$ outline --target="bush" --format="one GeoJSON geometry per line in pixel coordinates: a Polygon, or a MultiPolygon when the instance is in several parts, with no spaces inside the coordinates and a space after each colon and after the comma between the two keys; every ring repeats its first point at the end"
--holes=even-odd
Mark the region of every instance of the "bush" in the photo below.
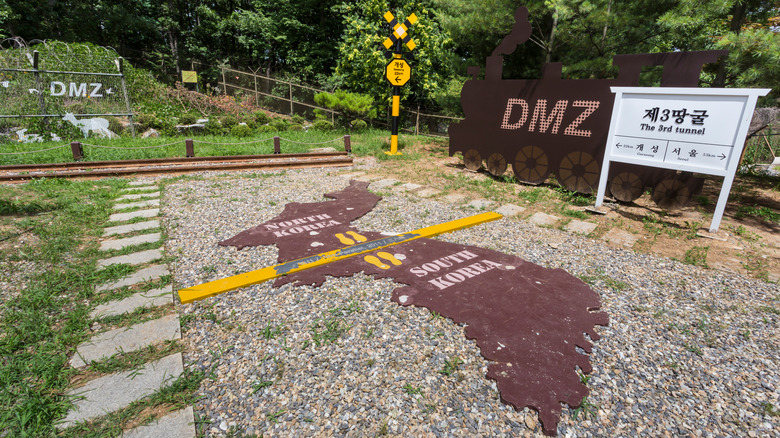
{"type": "Polygon", "coordinates": [[[334,124],[331,122],[327,120],[321,119],[317,119],[313,124],[313,129],[317,131],[332,131],[334,128],[334,124]]]}
{"type": "Polygon", "coordinates": [[[233,129],[231,128],[237,125],[238,125],[238,120],[233,116],[229,115],[225,115],[220,118],[220,122],[223,128],[228,129],[233,129]]]}
{"type": "Polygon", "coordinates": [[[270,122],[270,126],[272,126],[275,130],[280,131],[285,131],[287,130],[289,125],[287,121],[281,118],[275,118],[270,122]]]}
{"type": "Polygon", "coordinates": [[[353,130],[358,131],[366,129],[368,125],[366,121],[360,119],[356,119],[351,122],[352,128],[353,130]]]}
{"type": "Polygon", "coordinates": [[[271,118],[263,111],[256,111],[253,115],[256,122],[261,125],[268,124],[271,120],[271,118]]]}
{"type": "Polygon", "coordinates": [[[264,125],[257,128],[257,132],[260,133],[267,133],[276,132],[276,129],[272,126],[268,125],[264,125]]]}
{"type": "Polygon", "coordinates": [[[305,130],[303,126],[303,125],[296,123],[292,124],[286,129],[289,131],[303,131],[305,130]]]}
{"type": "Polygon", "coordinates": [[[154,114],[142,113],[138,113],[135,118],[135,122],[140,125],[140,130],[145,130],[149,128],[156,128],[160,126],[160,122],[154,114]]]}
{"type": "Polygon", "coordinates": [[[249,126],[245,125],[234,125],[230,131],[231,135],[235,137],[247,137],[252,135],[252,130],[249,126]]]}
{"type": "Polygon", "coordinates": [[[178,119],[179,119],[179,124],[184,125],[191,125],[196,123],[198,118],[196,114],[190,113],[184,113],[186,114],[181,114],[178,119]]]}
{"type": "Polygon", "coordinates": [[[204,127],[204,132],[209,135],[222,135],[224,131],[223,130],[222,126],[219,121],[218,121],[212,117],[207,122],[204,127]]]}
{"type": "Polygon", "coordinates": [[[124,130],[124,126],[121,122],[117,117],[108,117],[107,119],[109,123],[109,130],[110,130],[118,135],[122,134],[124,130]]]}
{"type": "Polygon", "coordinates": [[[303,125],[305,123],[305,119],[302,116],[298,115],[293,115],[291,118],[292,123],[295,124],[303,125]]]}

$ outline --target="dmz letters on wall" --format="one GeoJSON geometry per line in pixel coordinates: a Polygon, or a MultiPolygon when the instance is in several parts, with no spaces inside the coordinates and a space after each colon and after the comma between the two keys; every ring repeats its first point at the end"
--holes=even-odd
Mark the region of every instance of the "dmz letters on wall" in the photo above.
{"type": "MultiPolygon", "coordinates": [[[[95,82],[69,82],[51,81],[47,90],[49,95],[53,96],[95,98],[107,97],[116,94],[112,87],[105,88],[103,83],[95,82]]],[[[0,91],[11,88],[12,84],[9,80],[0,82],[0,91]]],[[[40,90],[33,88],[28,88],[28,94],[39,94],[40,90]]]]}

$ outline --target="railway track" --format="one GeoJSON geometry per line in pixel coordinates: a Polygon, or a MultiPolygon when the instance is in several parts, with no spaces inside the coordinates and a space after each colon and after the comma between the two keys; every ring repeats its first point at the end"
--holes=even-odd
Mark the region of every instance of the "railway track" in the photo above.
{"type": "Polygon", "coordinates": [[[351,166],[354,160],[345,152],[312,152],[314,153],[234,156],[200,157],[110,161],[76,162],[0,166],[0,182],[23,182],[38,178],[73,178],[90,179],[119,176],[141,175],[178,174],[209,171],[262,170],[321,167],[336,167],[351,166]]]}

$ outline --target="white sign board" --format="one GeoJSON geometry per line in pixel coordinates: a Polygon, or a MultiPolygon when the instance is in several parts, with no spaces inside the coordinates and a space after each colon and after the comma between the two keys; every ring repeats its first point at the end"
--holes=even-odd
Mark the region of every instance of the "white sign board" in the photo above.
{"type": "Polygon", "coordinates": [[[724,181],[710,228],[710,232],[717,232],[739,162],[757,98],[768,94],[769,89],[669,88],[611,87],[612,92],[616,95],[596,202],[596,207],[602,205],[611,161],[691,172],[723,176],[724,181]]]}

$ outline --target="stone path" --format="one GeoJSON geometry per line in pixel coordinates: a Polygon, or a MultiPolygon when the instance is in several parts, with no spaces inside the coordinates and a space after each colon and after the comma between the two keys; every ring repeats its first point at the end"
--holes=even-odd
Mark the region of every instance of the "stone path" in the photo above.
{"type": "MultiPolygon", "coordinates": [[[[88,421],[124,408],[133,402],[149,395],[168,385],[183,373],[183,362],[181,352],[147,363],[138,369],[120,372],[97,378],[69,391],[68,396],[76,397],[73,408],[58,427],[65,428],[82,421],[88,421]]],[[[141,182],[131,182],[126,194],[118,198],[114,210],[121,210],[110,217],[111,226],[104,229],[104,240],[101,244],[101,251],[132,251],[136,246],[160,242],[162,236],[157,230],[160,226],[159,220],[134,221],[138,218],[154,218],[160,213],[158,208],[122,212],[122,210],[160,206],[159,187],[141,182]],[[121,237],[132,233],[131,237],[121,237]]],[[[125,354],[182,337],[178,314],[168,314],[161,317],[101,332],[77,347],[70,364],[76,369],[118,354],[125,354]]],[[[153,264],[164,257],[162,249],[146,249],[106,258],[98,262],[98,269],[117,264],[127,264],[138,268],[135,272],[121,279],[96,287],[96,292],[109,292],[127,287],[145,289],[144,285],[171,274],[165,264],[153,264]]],[[[139,309],[170,305],[174,302],[172,286],[168,285],[161,288],[139,291],[132,295],[97,306],[89,317],[99,320],[132,313],[139,309]]],[[[192,407],[167,414],[149,423],[123,433],[122,437],[163,437],[188,438],[195,437],[194,416],[192,407]]]]}
{"type": "MultiPolygon", "coordinates": [[[[386,178],[361,172],[351,172],[340,176],[347,179],[354,179],[371,182],[369,189],[374,191],[383,190],[389,190],[399,193],[404,192],[413,193],[422,198],[430,198],[440,195],[441,191],[436,189],[402,181],[392,178],[386,178]]],[[[445,202],[472,210],[491,210],[499,213],[507,217],[520,216],[527,208],[513,204],[497,205],[491,201],[483,199],[468,199],[465,195],[457,193],[444,195],[441,199],[445,202]]],[[[537,212],[524,219],[538,226],[558,228],[573,234],[588,235],[599,227],[596,223],[573,219],[566,223],[561,217],[541,212],[537,212]]],[[[636,242],[638,237],[619,229],[613,229],[602,235],[601,240],[617,245],[631,248],[636,242]]]]}

